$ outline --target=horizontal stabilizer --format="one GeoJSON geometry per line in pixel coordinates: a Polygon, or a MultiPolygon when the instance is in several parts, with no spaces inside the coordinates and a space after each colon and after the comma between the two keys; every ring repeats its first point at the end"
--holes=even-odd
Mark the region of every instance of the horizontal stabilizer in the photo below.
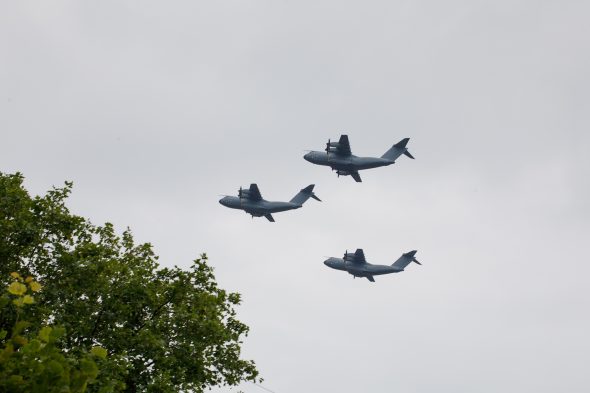
{"type": "Polygon", "coordinates": [[[275,221],[272,215],[269,213],[270,214],[265,214],[264,217],[268,219],[271,222],[275,222],[275,221]]]}
{"type": "Polygon", "coordinates": [[[406,148],[406,150],[403,154],[412,159],[415,159],[411,153],[410,155],[410,153],[406,148]]]}
{"type": "Polygon", "coordinates": [[[366,278],[371,282],[375,282],[374,277],[370,275],[367,275],[366,278]]]}

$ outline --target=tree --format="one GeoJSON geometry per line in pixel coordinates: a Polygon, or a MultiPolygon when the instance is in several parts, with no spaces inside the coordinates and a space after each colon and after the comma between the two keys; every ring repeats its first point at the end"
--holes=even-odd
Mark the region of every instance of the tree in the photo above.
{"type": "MultiPolygon", "coordinates": [[[[28,320],[33,321],[32,331],[49,322],[62,326],[66,332],[62,348],[72,354],[85,354],[95,345],[108,350],[108,361],[104,362],[101,372],[110,375],[113,380],[123,381],[125,392],[156,392],[201,391],[215,385],[235,385],[245,380],[256,381],[258,373],[253,362],[240,359],[241,340],[248,332],[248,327],[236,319],[235,307],[240,303],[240,294],[227,292],[217,286],[212,268],[208,265],[206,254],[196,259],[188,270],[160,267],[150,244],[135,244],[130,229],[117,236],[112,225],[98,226],[81,217],[71,214],[64,204],[73,185],[66,182],[64,187],[51,189],[46,195],[32,198],[24,188],[22,174],[0,174],[0,284],[7,286],[10,272],[19,272],[24,276],[35,276],[44,287],[37,297],[37,306],[28,320]]],[[[15,323],[13,314],[0,313],[0,329],[6,330],[15,323]]],[[[88,385],[89,390],[98,389],[95,385],[88,385]]]]}

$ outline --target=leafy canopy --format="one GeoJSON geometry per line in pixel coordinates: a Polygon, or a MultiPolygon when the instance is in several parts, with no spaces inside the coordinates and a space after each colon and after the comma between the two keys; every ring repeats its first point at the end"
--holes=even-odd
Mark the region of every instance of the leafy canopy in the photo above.
{"type": "Polygon", "coordinates": [[[107,350],[94,346],[89,353],[77,354],[72,352],[66,353],[58,347],[58,341],[65,333],[65,328],[44,326],[39,331],[24,333],[32,324],[25,319],[29,306],[36,304],[33,293],[41,291],[41,286],[30,277],[24,279],[14,271],[11,276],[14,280],[0,296],[0,311],[5,312],[10,306],[17,317],[10,331],[0,329],[0,338],[3,342],[0,348],[0,391],[16,393],[59,393],[64,392],[81,393],[86,391],[88,384],[96,383],[101,392],[113,392],[115,387],[108,379],[108,375],[103,374],[98,380],[99,368],[107,356],[107,350]]]}
{"type": "MultiPolygon", "coordinates": [[[[48,323],[63,327],[65,332],[60,345],[71,354],[92,354],[92,347],[104,348],[108,354],[99,371],[114,381],[109,389],[131,392],[157,392],[202,391],[209,387],[224,384],[235,385],[245,380],[256,381],[258,373],[253,362],[240,359],[242,339],[248,332],[248,327],[236,319],[235,307],[240,303],[240,295],[219,288],[205,254],[195,260],[189,270],[160,267],[150,244],[136,244],[129,229],[117,236],[112,225],[98,226],[81,217],[71,214],[64,204],[73,186],[67,182],[63,188],[54,188],[43,196],[31,197],[23,186],[23,177],[19,174],[4,174],[0,173],[0,283],[5,288],[14,285],[10,273],[14,272],[35,277],[44,288],[34,296],[36,304],[28,317],[30,331],[40,331],[48,323]]],[[[15,325],[16,313],[2,311],[0,315],[0,330],[8,331],[15,325]]],[[[90,392],[105,387],[95,383],[87,385],[90,392]]],[[[24,290],[16,284],[11,290],[20,293],[24,290]]]]}

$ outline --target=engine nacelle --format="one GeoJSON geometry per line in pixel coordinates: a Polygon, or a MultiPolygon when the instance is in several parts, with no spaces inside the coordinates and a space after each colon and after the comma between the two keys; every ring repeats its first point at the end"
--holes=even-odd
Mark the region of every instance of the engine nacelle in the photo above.
{"type": "Polygon", "coordinates": [[[340,175],[345,176],[350,175],[350,172],[343,170],[337,170],[337,175],[340,176],[340,175]]]}
{"type": "Polygon", "coordinates": [[[337,152],[340,146],[339,142],[330,142],[330,141],[326,143],[326,147],[325,151],[328,152],[337,152]]]}

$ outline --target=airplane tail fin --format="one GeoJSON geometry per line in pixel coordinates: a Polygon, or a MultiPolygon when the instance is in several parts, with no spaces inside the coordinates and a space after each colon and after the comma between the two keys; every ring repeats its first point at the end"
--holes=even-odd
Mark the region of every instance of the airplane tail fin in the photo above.
{"type": "Polygon", "coordinates": [[[392,264],[392,266],[400,268],[402,271],[406,267],[412,262],[414,262],[420,265],[422,264],[415,258],[415,254],[417,253],[417,249],[409,252],[405,253],[392,264]]]}
{"type": "Polygon", "coordinates": [[[410,138],[404,138],[399,142],[392,146],[381,158],[387,159],[393,161],[394,161],[403,154],[407,156],[412,159],[414,158],[409,152],[406,146],[410,138]]]}
{"type": "Polygon", "coordinates": [[[303,189],[290,200],[290,202],[299,205],[303,205],[310,197],[318,201],[321,201],[313,192],[314,185],[312,184],[303,189]]]}

